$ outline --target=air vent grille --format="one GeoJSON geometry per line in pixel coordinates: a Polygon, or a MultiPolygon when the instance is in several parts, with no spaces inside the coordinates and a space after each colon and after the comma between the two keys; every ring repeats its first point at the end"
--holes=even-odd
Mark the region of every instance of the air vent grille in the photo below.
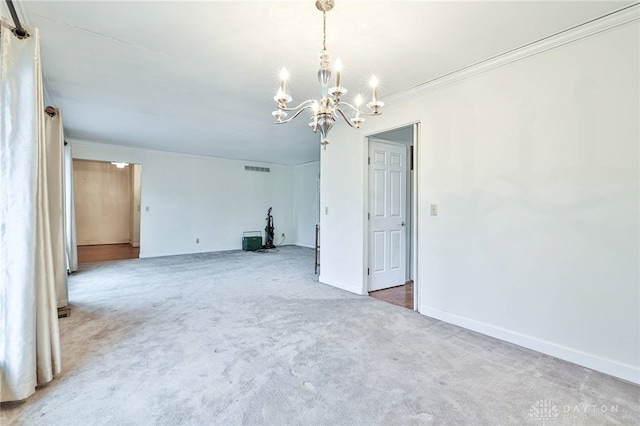
{"type": "Polygon", "coordinates": [[[270,172],[270,168],[264,167],[246,166],[244,167],[245,171],[263,172],[268,173],[270,172]]]}

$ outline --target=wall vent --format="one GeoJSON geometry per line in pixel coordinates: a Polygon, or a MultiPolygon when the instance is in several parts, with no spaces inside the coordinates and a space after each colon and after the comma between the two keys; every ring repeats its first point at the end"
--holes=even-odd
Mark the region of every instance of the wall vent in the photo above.
{"type": "Polygon", "coordinates": [[[246,166],[244,167],[245,171],[247,171],[264,172],[268,173],[270,172],[270,168],[264,167],[246,166]]]}

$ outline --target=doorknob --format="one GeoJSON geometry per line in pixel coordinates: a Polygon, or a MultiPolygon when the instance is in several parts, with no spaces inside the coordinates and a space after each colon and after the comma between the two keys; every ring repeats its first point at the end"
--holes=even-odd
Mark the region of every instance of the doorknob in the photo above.
{"type": "Polygon", "coordinates": [[[406,226],[406,225],[405,221],[402,221],[401,226],[406,226]]]}

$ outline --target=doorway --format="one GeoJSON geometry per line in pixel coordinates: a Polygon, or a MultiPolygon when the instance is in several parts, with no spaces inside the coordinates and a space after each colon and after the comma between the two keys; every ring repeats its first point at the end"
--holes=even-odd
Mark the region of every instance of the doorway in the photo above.
{"type": "Polygon", "coordinates": [[[373,297],[398,305],[413,309],[417,308],[416,267],[416,194],[414,158],[414,149],[417,141],[418,123],[367,136],[368,138],[368,243],[367,292],[373,297]]]}
{"type": "Polygon", "coordinates": [[[140,208],[141,186],[141,165],[116,162],[108,162],[73,159],[75,213],[76,217],[78,256],[79,263],[138,258],[140,250],[140,208]]]}

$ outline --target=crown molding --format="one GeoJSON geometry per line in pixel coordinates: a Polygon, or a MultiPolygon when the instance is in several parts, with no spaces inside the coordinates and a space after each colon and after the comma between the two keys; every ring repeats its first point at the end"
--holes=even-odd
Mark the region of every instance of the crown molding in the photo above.
{"type": "MultiPolygon", "coordinates": [[[[73,147],[80,147],[88,149],[94,149],[117,153],[120,156],[118,161],[126,161],[131,163],[142,164],[141,158],[148,158],[149,155],[169,155],[192,159],[210,159],[238,163],[242,163],[246,165],[251,165],[278,168],[293,168],[295,165],[265,162],[261,162],[253,160],[246,160],[234,158],[228,158],[210,155],[200,154],[194,154],[148,148],[144,148],[103,142],[96,142],[83,139],[78,139],[71,137],[65,137],[65,141],[71,146],[72,152],[72,157],[76,159],[86,159],[91,160],[95,158],[73,157],[73,147]]],[[[102,159],[95,161],[117,161],[115,160],[107,160],[105,156],[100,156],[102,159]]]]}
{"type": "Polygon", "coordinates": [[[512,63],[585,38],[635,21],[640,20],[640,3],[636,3],[625,8],[537,41],[520,47],[442,76],[410,88],[385,96],[385,101],[388,106],[390,102],[402,100],[452,84],[512,63]]]}

